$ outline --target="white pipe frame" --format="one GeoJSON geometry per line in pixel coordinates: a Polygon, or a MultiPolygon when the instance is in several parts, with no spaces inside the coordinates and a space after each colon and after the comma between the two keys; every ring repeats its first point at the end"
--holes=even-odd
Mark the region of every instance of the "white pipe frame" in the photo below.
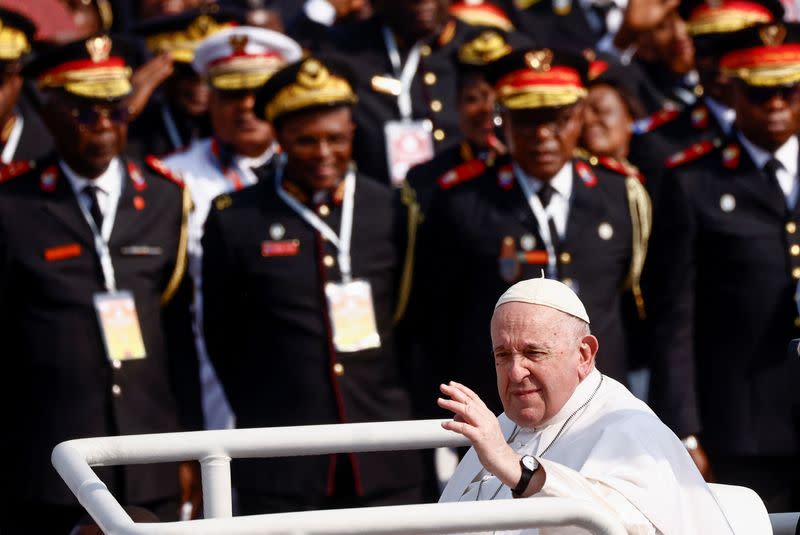
{"type": "Polygon", "coordinates": [[[353,534],[398,535],[514,530],[534,527],[578,525],[598,535],[623,535],[627,532],[616,519],[587,501],[563,498],[544,498],[463,503],[429,504],[245,516],[232,518],[230,462],[232,458],[282,457],[355,452],[390,451],[464,446],[469,444],[465,437],[441,428],[441,420],[425,420],[212,431],[76,439],[61,443],[52,452],[52,463],[82,505],[107,535],[173,535],[191,533],[195,535],[318,535],[353,534]],[[199,460],[201,464],[205,519],[170,523],[135,524],[90,467],[199,460]]]}

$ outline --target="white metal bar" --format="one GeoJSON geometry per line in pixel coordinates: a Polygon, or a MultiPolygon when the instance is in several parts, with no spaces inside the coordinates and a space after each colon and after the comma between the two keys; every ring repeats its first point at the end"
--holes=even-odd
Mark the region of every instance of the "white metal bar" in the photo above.
{"type": "Polygon", "coordinates": [[[579,525],[601,535],[625,535],[625,529],[605,512],[585,501],[560,498],[544,498],[467,503],[431,504],[264,515],[231,518],[230,481],[230,458],[276,457],[352,452],[403,450],[467,445],[469,441],[460,435],[441,429],[441,420],[427,420],[334,425],[270,428],[93,438],[67,441],[56,446],[52,455],[53,465],[72,491],[106,534],[113,535],[260,535],[285,534],[298,535],[371,534],[390,535],[444,533],[503,530],[542,526],[579,525]],[[215,518],[196,521],[154,524],[134,524],[89,466],[201,460],[206,512],[215,518]]]}
{"type": "Polygon", "coordinates": [[[231,458],[226,456],[212,456],[201,459],[203,499],[204,518],[228,518],[232,517],[231,474],[230,467],[231,458]]]}

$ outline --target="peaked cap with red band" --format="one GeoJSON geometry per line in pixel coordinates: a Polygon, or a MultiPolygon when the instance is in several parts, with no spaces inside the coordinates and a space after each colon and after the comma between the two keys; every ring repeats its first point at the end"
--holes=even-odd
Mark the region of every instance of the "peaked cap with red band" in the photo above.
{"type": "Polygon", "coordinates": [[[758,24],[782,20],[784,10],[779,0],[683,0],[679,7],[680,14],[686,22],[689,33],[694,37],[710,34],[728,33],[733,32],[758,24]]]}
{"type": "Polygon", "coordinates": [[[41,89],[55,88],[80,97],[89,99],[108,100],[118,99],[128,95],[131,91],[131,59],[135,57],[135,49],[130,42],[118,37],[111,38],[107,35],[97,35],[86,39],[77,40],[41,53],[23,70],[24,76],[35,80],[41,89]]]}
{"type": "Polygon", "coordinates": [[[735,40],[736,48],[722,56],[720,63],[721,72],[729,76],[740,79],[749,85],[758,86],[776,86],[794,84],[800,82],[800,23],[770,23],[750,27],[730,35],[735,40]]]}
{"type": "Polygon", "coordinates": [[[503,9],[497,5],[483,0],[465,0],[452,3],[449,9],[450,13],[455,17],[470,25],[494,27],[507,32],[514,29],[513,23],[503,9]]]}
{"type": "Polygon", "coordinates": [[[579,55],[548,48],[539,49],[523,49],[512,52],[487,66],[487,78],[495,87],[498,103],[509,110],[565,106],[576,102],[587,95],[588,60],[579,55]]]}

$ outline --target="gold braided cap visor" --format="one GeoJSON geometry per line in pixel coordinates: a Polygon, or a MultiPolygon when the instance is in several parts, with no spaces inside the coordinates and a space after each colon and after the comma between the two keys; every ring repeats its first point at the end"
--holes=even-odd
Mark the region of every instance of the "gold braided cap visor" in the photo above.
{"type": "Polygon", "coordinates": [[[720,6],[714,7],[707,5],[701,5],[692,12],[687,23],[687,28],[690,35],[695,36],[713,33],[727,33],[737,31],[761,23],[773,22],[773,15],[766,7],[752,2],[726,2],[720,6]]]}
{"type": "Polygon", "coordinates": [[[546,107],[557,107],[572,104],[588,95],[587,89],[583,86],[579,74],[573,69],[566,67],[553,67],[546,71],[523,70],[512,73],[501,79],[496,85],[498,103],[508,109],[532,109],[546,107]]]}
{"type": "Polygon", "coordinates": [[[184,63],[191,63],[194,58],[195,49],[206,38],[222,30],[236,26],[235,22],[219,24],[208,16],[201,16],[183,31],[167,32],[151,36],[145,39],[146,47],[155,54],[169,52],[173,60],[184,63]]]}
{"type": "Polygon", "coordinates": [[[212,86],[220,90],[234,90],[255,89],[266,83],[272,75],[285,65],[283,58],[274,54],[265,55],[235,56],[229,58],[225,58],[214,63],[208,70],[207,77],[212,86]]]}
{"type": "Polygon", "coordinates": [[[123,97],[129,94],[132,89],[130,81],[131,71],[130,67],[116,66],[106,66],[104,67],[87,68],[76,70],[62,70],[56,73],[46,74],[39,78],[38,85],[42,88],[62,88],[66,91],[81,97],[104,99],[113,99],[123,97]]]}
{"type": "Polygon", "coordinates": [[[353,92],[349,84],[343,78],[331,77],[324,87],[310,89],[299,84],[291,84],[279,91],[277,95],[268,103],[265,109],[265,117],[271,122],[283,115],[306,108],[321,106],[330,106],[338,104],[346,104],[351,105],[357,103],[357,97],[353,92]]]}
{"type": "Polygon", "coordinates": [[[800,45],[794,44],[788,44],[775,47],[759,47],[731,53],[723,57],[720,65],[722,73],[742,80],[749,85],[764,87],[786,85],[800,82],[800,45]]]}
{"type": "Polygon", "coordinates": [[[25,33],[9,26],[3,26],[0,22],[0,60],[9,61],[14,61],[20,59],[20,57],[31,50],[30,44],[25,33]]]}

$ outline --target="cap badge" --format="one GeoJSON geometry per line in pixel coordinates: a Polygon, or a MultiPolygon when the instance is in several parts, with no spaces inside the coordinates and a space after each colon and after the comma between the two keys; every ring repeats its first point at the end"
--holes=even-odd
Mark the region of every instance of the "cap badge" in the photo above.
{"type": "Polygon", "coordinates": [[[320,62],[314,59],[309,59],[303,63],[297,76],[297,82],[304,87],[311,89],[319,88],[325,85],[328,81],[330,77],[330,73],[327,68],[323,66],[320,62]]]}
{"type": "Polygon", "coordinates": [[[91,62],[98,63],[108,60],[111,52],[112,42],[108,36],[97,36],[87,40],[85,43],[86,48],[91,58],[91,62]]]}
{"type": "Polygon", "coordinates": [[[549,72],[553,58],[553,52],[549,49],[542,49],[529,52],[525,55],[525,62],[536,72],[549,72]]]}
{"type": "Polygon", "coordinates": [[[247,35],[231,35],[228,40],[234,54],[245,54],[245,48],[248,44],[249,38],[247,35]]]}
{"type": "Polygon", "coordinates": [[[786,37],[787,31],[785,26],[781,24],[772,24],[759,30],[759,36],[765,46],[777,46],[783,44],[786,37]]]}

